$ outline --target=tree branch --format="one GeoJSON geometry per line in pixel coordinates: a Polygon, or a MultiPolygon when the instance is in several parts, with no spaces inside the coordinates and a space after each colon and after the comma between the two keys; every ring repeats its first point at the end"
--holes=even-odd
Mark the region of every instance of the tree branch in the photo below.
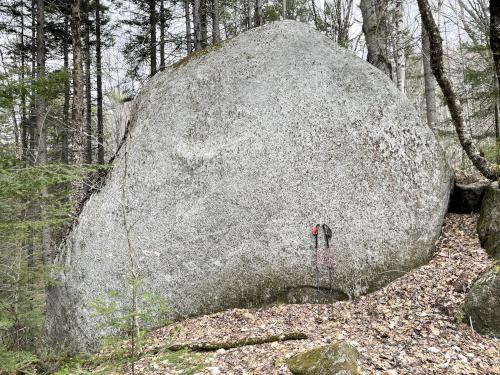
{"type": "Polygon", "coordinates": [[[442,39],[438,28],[435,22],[431,12],[428,0],[417,0],[418,5],[423,24],[428,33],[430,45],[430,57],[432,70],[437,81],[443,93],[447,105],[451,115],[454,126],[462,147],[473,164],[484,176],[491,180],[497,180],[500,176],[500,166],[496,164],[491,163],[482,156],[473,141],[471,134],[466,127],[461,106],[459,104],[455,92],[451,83],[444,70],[443,58],[442,39]]]}
{"type": "Polygon", "coordinates": [[[250,337],[234,341],[216,342],[203,342],[187,344],[174,344],[167,347],[166,349],[172,351],[179,351],[184,349],[188,349],[194,351],[215,351],[221,349],[228,349],[246,346],[255,345],[273,342],[281,342],[291,340],[299,340],[308,339],[307,335],[301,332],[292,332],[287,334],[258,337],[250,337]]]}

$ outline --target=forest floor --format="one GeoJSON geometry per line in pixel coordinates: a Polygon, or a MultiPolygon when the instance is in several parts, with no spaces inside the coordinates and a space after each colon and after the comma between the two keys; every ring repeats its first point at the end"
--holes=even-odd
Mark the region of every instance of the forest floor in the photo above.
{"type": "Polygon", "coordinates": [[[500,341],[477,334],[469,324],[461,323],[461,308],[466,292],[477,277],[494,263],[481,248],[476,232],[477,215],[448,214],[444,221],[442,234],[436,245],[436,250],[430,263],[412,271],[378,291],[354,300],[325,305],[280,305],[259,309],[233,309],[223,312],[182,321],[154,331],[145,355],[135,364],[135,374],[291,374],[285,363],[286,359],[299,352],[326,344],[335,340],[345,340],[355,346],[362,355],[360,367],[364,374],[500,374],[500,341]],[[203,353],[185,352],[162,352],[161,348],[176,343],[209,343],[285,334],[291,332],[304,332],[308,339],[268,343],[203,353]]]}

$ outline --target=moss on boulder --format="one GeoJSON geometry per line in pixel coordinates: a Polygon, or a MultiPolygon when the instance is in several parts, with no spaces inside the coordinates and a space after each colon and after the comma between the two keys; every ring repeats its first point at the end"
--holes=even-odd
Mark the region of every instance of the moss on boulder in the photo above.
{"type": "Polygon", "coordinates": [[[356,375],[360,374],[358,367],[358,360],[360,356],[359,352],[353,347],[347,343],[343,342],[338,342],[317,348],[301,353],[295,355],[288,360],[287,364],[291,372],[296,375],[333,375],[337,374],[348,375],[356,375]]]}
{"type": "Polygon", "coordinates": [[[495,266],[484,274],[474,283],[466,297],[464,306],[465,320],[466,324],[472,322],[472,326],[477,332],[495,337],[500,338],[500,263],[497,262],[495,266]]]}
{"type": "Polygon", "coordinates": [[[487,252],[491,256],[497,260],[500,260],[500,189],[497,181],[496,183],[491,184],[484,197],[477,229],[482,246],[487,252]]]}

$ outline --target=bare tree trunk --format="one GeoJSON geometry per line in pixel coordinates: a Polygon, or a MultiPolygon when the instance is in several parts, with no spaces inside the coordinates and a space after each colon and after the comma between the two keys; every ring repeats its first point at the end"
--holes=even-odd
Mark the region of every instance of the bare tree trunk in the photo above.
{"type": "Polygon", "coordinates": [[[36,85],[34,84],[36,79],[36,45],[37,47],[36,38],[36,16],[37,18],[36,9],[36,0],[32,0],[31,3],[31,64],[31,83],[30,108],[29,131],[29,145],[28,158],[30,163],[34,165],[36,158],[37,141],[36,122],[36,85]]]}
{"type": "Polygon", "coordinates": [[[396,0],[395,9],[395,18],[396,28],[395,43],[396,51],[395,55],[397,79],[397,86],[400,91],[404,93],[405,91],[405,83],[406,67],[404,45],[403,13],[403,7],[402,0],[396,0]]]}
{"type": "Polygon", "coordinates": [[[490,45],[494,59],[495,69],[499,87],[500,87],[500,4],[498,0],[490,0],[490,45]]]}
{"type": "Polygon", "coordinates": [[[14,125],[13,130],[14,142],[17,156],[21,156],[22,154],[22,147],[20,146],[19,137],[20,139],[19,125],[15,108],[12,108],[11,113],[13,124],[14,125]]]}
{"type": "Polygon", "coordinates": [[[212,40],[213,44],[219,43],[221,39],[220,30],[219,9],[219,0],[212,0],[212,40]]]}
{"type": "MultiPolygon", "coordinates": [[[[36,96],[36,124],[39,136],[37,160],[37,165],[48,165],[47,142],[47,124],[45,120],[47,107],[43,93],[38,92],[36,96]]],[[[37,51],[36,55],[37,65],[37,81],[41,82],[45,75],[45,22],[44,0],[37,0],[37,51]]],[[[50,229],[45,226],[42,230],[42,253],[44,265],[51,263],[51,236],[50,229]]],[[[47,218],[47,209],[46,205],[48,197],[48,191],[46,187],[43,187],[41,193],[42,198],[40,207],[41,211],[41,217],[44,222],[47,218]]]]}
{"type": "MultiPolygon", "coordinates": [[[[254,19],[254,23],[255,27],[257,27],[263,25],[263,17],[262,0],[255,0],[254,19]]],[[[314,0],[312,0],[313,2],[313,7],[314,5],[314,0]]],[[[315,23],[316,21],[316,16],[315,18],[315,23]]]]}
{"type": "Polygon", "coordinates": [[[443,61],[442,39],[433,17],[427,0],[417,0],[423,24],[428,33],[430,46],[431,66],[435,77],[442,91],[453,121],[460,142],[467,155],[474,165],[483,175],[489,179],[494,180],[498,179],[500,175],[500,166],[491,163],[482,156],[474,143],[470,133],[465,125],[462,110],[458,103],[453,87],[444,70],[443,61]]]}
{"type": "Polygon", "coordinates": [[[500,165],[500,131],[499,110],[499,101],[497,98],[495,106],[495,115],[494,113],[495,119],[495,128],[496,148],[496,163],[500,165]]]}
{"type": "Polygon", "coordinates": [[[349,30],[351,25],[351,21],[353,5],[353,0],[346,1],[344,8],[341,4],[337,6],[338,10],[338,42],[342,47],[348,48],[349,44],[349,30]]]}
{"type": "MultiPolygon", "coordinates": [[[[21,132],[22,154],[22,159],[27,162],[28,160],[28,147],[29,141],[28,137],[29,125],[27,117],[27,108],[26,95],[25,90],[21,90],[21,132]]],[[[20,5],[21,31],[21,44],[22,48],[21,55],[21,61],[20,82],[23,88],[25,83],[26,63],[26,59],[24,49],[25,42],[24,33],[25,24],[24,21],[24,1],[21,1],[20,5]]]]}
{"type": "Polygon", "coordinates": [[[69,121],[69,112],[70,90],[69,62],[68,33],[69,35],[69,21],[68,16],[69,15],[65,14],[64,25],[63,48],[63,52],[64,70],[67,75],[64,86],[64,93],[63,116],[63,123],[61,129],[61,162],[67,164],[69,163],[68,139],[69,121]]]}
{"type": "Polygon", "coordinates": [[[437,124],[436,100],[435,93],[435,83],[430,62],[430,49],[429,40],[424,26],[422,26],[422,55],[424,75],[425,98],[426,102],[426,107],[427,123],[430,129],[435,129],[437,124]]]}
{"type": "Polygon", "coordinates": [[[184,0],[185,14],[185,18],[186,38],[186,46],[187,52],[189,55],[192,51],[192,43],[191,30],[190,9],[190,4],[189,0],[184,0]]]}
{"type": "Polygon", "coordinates": [[[362,27],[365,38],[368,51],[367,61],[378,68],[391,77],[392,75],[392,70],[387,53],[387,14],[387,0],[361,0],[360,7],[363,18],[363,27],[362,27]]]}
{"type": "Polygon", "coordinates": [[[245,15],[246,30],[248,30],[252,28],[251,6],[251,1],[249,0],[245,0],[244,4],[245,8],[245,12],[246,16],[245,15]]]}
{"type": "Polygon", "coordinates": [[[87,7],[85,18],[85,77],[86,81],[85,88],[86,103],[85,130],[85,164],[92,164],[92,127],[91,125],[92,119],[91,85],[91,58],[90,49],[91,51],[90,42],[90,33],[91,31],[88,10],[90,7],[87,0],[87,7]]]}
{"type": "Polygon", "coordinates": [[[193,0],[193,21],[194,25],[195,41],[195,50],[197,51],[202,49],[202,45],[201,42],[202,38],[201,34],[200,7],[200,0],[193,0]]]}
{"type": "Polygon", "coordinates": [[[73,53],[73,70],[72,74],[73,78],[73,89],[72,122],[73,141],[75,156],[75,162],[78,166],[84,163],[84,146],[85,142],[84,133],[84,123],[83,119],[84,109],[84,84],[83,77],[82,54],[82,49],[81,34],[80,30],[81,26],[80,0],[72,0],[71,7],[71,30],[73,53]]]}
{"type": "Polygon", "coordinates": [[[282,0],[282,13],[283,19],[287,19],[287,0],[282,0]]]}
{"type": "Polygon", "coordinates": [[[156,55],[156,13],[155,0],[149,0],[149,16],[150,38],[150,44],[149,48],[150,54],[150,76],[153,77],[157,70],[156,55]]]}
{"type": "Polygon", "coordinates": [[[207,1],[209,0],[200,0],[200,16],[201,38],[201,43],[202,49],[205,49],[208,45],[208,31],[207,26],[208,28],[207,15],[207,1]]]}
{"type": "MultiPolygon", "coordinates": [[[[500,97],[500,4],[498,0],[490,0],[490,45],[492,52],[494,60],[496,76],[498,84],[497,87],[497,93],[500,97]]],[[[497,97],[495,109],[495,124],[496,144],[497,164],[500,164],[500,127],[498,119],[498,114],[499,100],[498,95],[497,97]]]]}
{"type": "Polygon", "coordinates": [[[101,11],[100,0],[96,0],[95,7],[96,5],[96,71],[97,105],[97,160],[98,164],[104,164],[104,145],[103,122],[103,104],[102,81],[102,62],[101,47],[102,49],[101,40],[101,11]]]}
{"type": "MultiPolygon", "coordinates": [[[[36,93],[36,127],[38,135],[38,143],[37,164],[42,165],[46,165],[48,161],[47,158],[47,136],[45,116],[46,116],[46,101],[41,91],[36,93]]],[[[45,76],[45,23],[44,0],[37,0],[37,28],[36,32],[37,36],[36,65],[37,63],[36,77],[39,84],[45,76]]]]}
{"type": "MultiPolygon", "coordinates": [[[[313,16],[315,27],[318,31],[319,30],[319,26],[318,17],[315,0],[311,0],[313,15],[313,16]]],[[[325,10],[327,5],[328,4],[325,4],[325,10]]],[[[259,1],[261,0],[257,0],[255,1],[259,1]]]]}
{"type": "Polygon", "coordinates": [[[164,4],[164,0],[160,0],[160,70],[163,70],[165,67],[165,33],[166,21],[164,4]]]}

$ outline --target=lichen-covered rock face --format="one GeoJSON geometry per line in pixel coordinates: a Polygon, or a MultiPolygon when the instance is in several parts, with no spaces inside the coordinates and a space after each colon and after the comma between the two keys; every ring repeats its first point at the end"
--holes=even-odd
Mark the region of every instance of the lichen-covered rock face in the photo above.
{"type": "MultiPolygon", "coordinates": [[[[431,131],[421,122],[415,110],[385,75],[305,24],[285,20],[257,28],[189,58],[157,74],[134,101],[128,138],[118,155],[104,187],[87,202],[58,259],[62,269],[49,293],[47,317],[50,336],[79,351],[91,347],[101,333],[89,303],[111,291],[127,290],[131,253],[141,280],[139,293],[159,293],[168,303],[173,318],[203,314],[237,306],[255,306],[289,296],[298,301],[316,287],[345,299],[379,288],[408,270],[428,262],[447,207],[452,178],[442,152],[431,131]],[[323,263],[323,249],[317,276],[311,229],[316,223],[327,223],[334,233],[331,242],[334,266],[330,271],[323,263]],[[125,207],[127,227],[123,224],[125,207]]],[[[320,231],[320,249],[325,245],[320,231]]]]}
{"type": "Polygon", "coordinates": [[[497,263],[493,268],[480,277],[472,286],[466,297],[464,306],[465,318],[464,320],[466,324],[472,323],[472,327],[480,333],[490,335],[494,337],[500,338],[500,263],[497,263]]]}
{"type": "Polygon", "coordinates": [[[483,200],[480,216],[477,228],[482,247],[486,250],[488,254],[497,260],[500,260],[500,190],[498,182],[494,182],[487,190],[483,200]]]}
{"type": "Polygon", "coordinates": [[[317,348],[301,353],[295,355],[288,360],[287,364],[291,372],[295,375],[359,375],[358,361],[360,357],[359,352],[352,346],[344,342],[338,342],[317,348]]]}

